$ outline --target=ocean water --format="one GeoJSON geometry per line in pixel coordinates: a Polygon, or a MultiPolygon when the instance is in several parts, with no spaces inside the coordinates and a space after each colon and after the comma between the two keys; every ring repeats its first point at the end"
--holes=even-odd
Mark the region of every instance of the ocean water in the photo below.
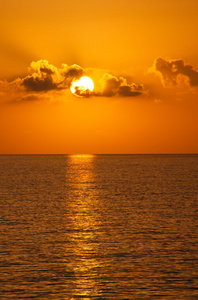
{"type": "Polygon", "coordinates": [[[119,299],[158,299],[162,300],[198,299],[198,238],[197,234],[198,216],[198,155],[4,155],[0,155],[0,299],[99,299],[119,299]]]}

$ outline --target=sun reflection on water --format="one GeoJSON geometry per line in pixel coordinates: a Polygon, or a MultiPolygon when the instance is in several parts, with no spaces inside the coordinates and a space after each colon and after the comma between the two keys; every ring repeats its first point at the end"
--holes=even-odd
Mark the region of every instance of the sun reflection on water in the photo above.
{"type": "Polygon", "coordinates": [[[85,159],[94,159],[95,155],[93,154],[72,154],[68,156],[70,157],[68,158],[71,158],[73,160],[81,158],[82,160],[85,159]]]}
{"type": "Polygon", "coordinates": [[[72,259],[71,263],[75,276],[75,287],[73,297],[87,297],[88,300],[90,296],[98,295],[98,274],[101,268],[100,261],[98,260],[99,248],[98,236],[102,234],[100,229],[101,225],[100,217],[98,207],[98,192],[96,188],[94,170],[94,155],[71,155],[69,158],[69,169],[70,193],[71,197],[70,206],[70,224],[71,228],[70,233],[70,240],[72,244],[72,259]]]}

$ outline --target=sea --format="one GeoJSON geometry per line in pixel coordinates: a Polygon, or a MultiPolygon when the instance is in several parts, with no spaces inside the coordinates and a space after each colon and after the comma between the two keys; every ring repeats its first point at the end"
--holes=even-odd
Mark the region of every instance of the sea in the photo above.
{"type": "Polygon", "coordinates": [[[0,299],[33,299],[72,300],[77,299],[114,300],[139,300],[143,299],[170,300],[198,300],[198,159],[198,155],[0,155],[0,299]]]}

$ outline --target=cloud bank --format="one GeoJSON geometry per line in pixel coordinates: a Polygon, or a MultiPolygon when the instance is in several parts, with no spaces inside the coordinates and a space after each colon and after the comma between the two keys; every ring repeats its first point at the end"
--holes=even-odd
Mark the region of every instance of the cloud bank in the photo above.
{"type": "MultiPolygon", "coordinates": [[[[21,79],[21,86],[23,86],[27,92],[46,92],[54,90],[58,90],[69,89],[71,85],[72,81],[78,80],[81,77],[87,73],[87,70],[75,64],[70,66],[63,64],[61,68],[57,68],[51,64],[49,64],[47,60],[40,60],[36,62],[33,61],[30,66],[29,71],[32,74],[21,79]]],[[[75,95],[83,97],[97,96],[104,97],[111,97],[115,96],[122,97],[135,97],[144,94],[146,90],[142,84],[128,83],[125,77],[117,77],[110,73],[104,73],[102,77],[99,81],[98,88],[92,92],[88,90],[83,91],[77,87],[76,88],[75,95]]],[[[92,69],[93,77],[94,75],[94,69],[92,69]]]]}
{"type": "MultiPolygon", "coordinates": [[[[167,95],[165,91],[166,87],[172,87],[171,94],[179,92],[185,93],[191,91],[197,94],[198,80],[198,71],[195,70],[192,65],[186,63],[181,59],[164,59],[159,57],[155,61],[153,65],[149,70],[149,73],[154,73],[159,75],[164,86],[163,93],[158,81],[154,80],[153,77],[147,74],[147,83],[150,87],[148,91],[143,84],[139,84],[132,82],[123,76],[116,75],[108,71],[104,70],[91,68],[87,69],[75,64],[71,65],[62,64],[60,68],[58,68],[51,64],[46,60],[41,59],[41,60],[31,62],[29,69],[29,74],[23,78],[18,78],[10,82],[6,80],[0,82],[0,103],[8,101],[6,99],[15,99],[15,102],[22,101],[32,101],[46,99],[50,99],[50,101],[56,101],[57,97],[60,100],[63,94],[70,90],[72,82],[77,80],[84,76],[90,76],[94,82],[94,90],[92,91],[76,87],[75,95],[81,97],[101,97],[112,98],[110,97],[131,98],[149,95],[150,99],[154,97],[158,99],[160,97],[159,93],[167,95]]],[[[166,89],[169,94],[171,89],[166,89]]]]}

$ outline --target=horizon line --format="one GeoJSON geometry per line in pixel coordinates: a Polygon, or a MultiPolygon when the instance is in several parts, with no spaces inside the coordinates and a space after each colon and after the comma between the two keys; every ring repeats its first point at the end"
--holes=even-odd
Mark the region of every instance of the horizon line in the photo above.
{"type": "Polygon", "coordinates": [[[198,155],[198,153],[194,153],[195,152],[191,153],[0,153],[0,155],[69,155],[67,156],[76,155],[80,155],[84,156],[89,155],[198,155]]]}

